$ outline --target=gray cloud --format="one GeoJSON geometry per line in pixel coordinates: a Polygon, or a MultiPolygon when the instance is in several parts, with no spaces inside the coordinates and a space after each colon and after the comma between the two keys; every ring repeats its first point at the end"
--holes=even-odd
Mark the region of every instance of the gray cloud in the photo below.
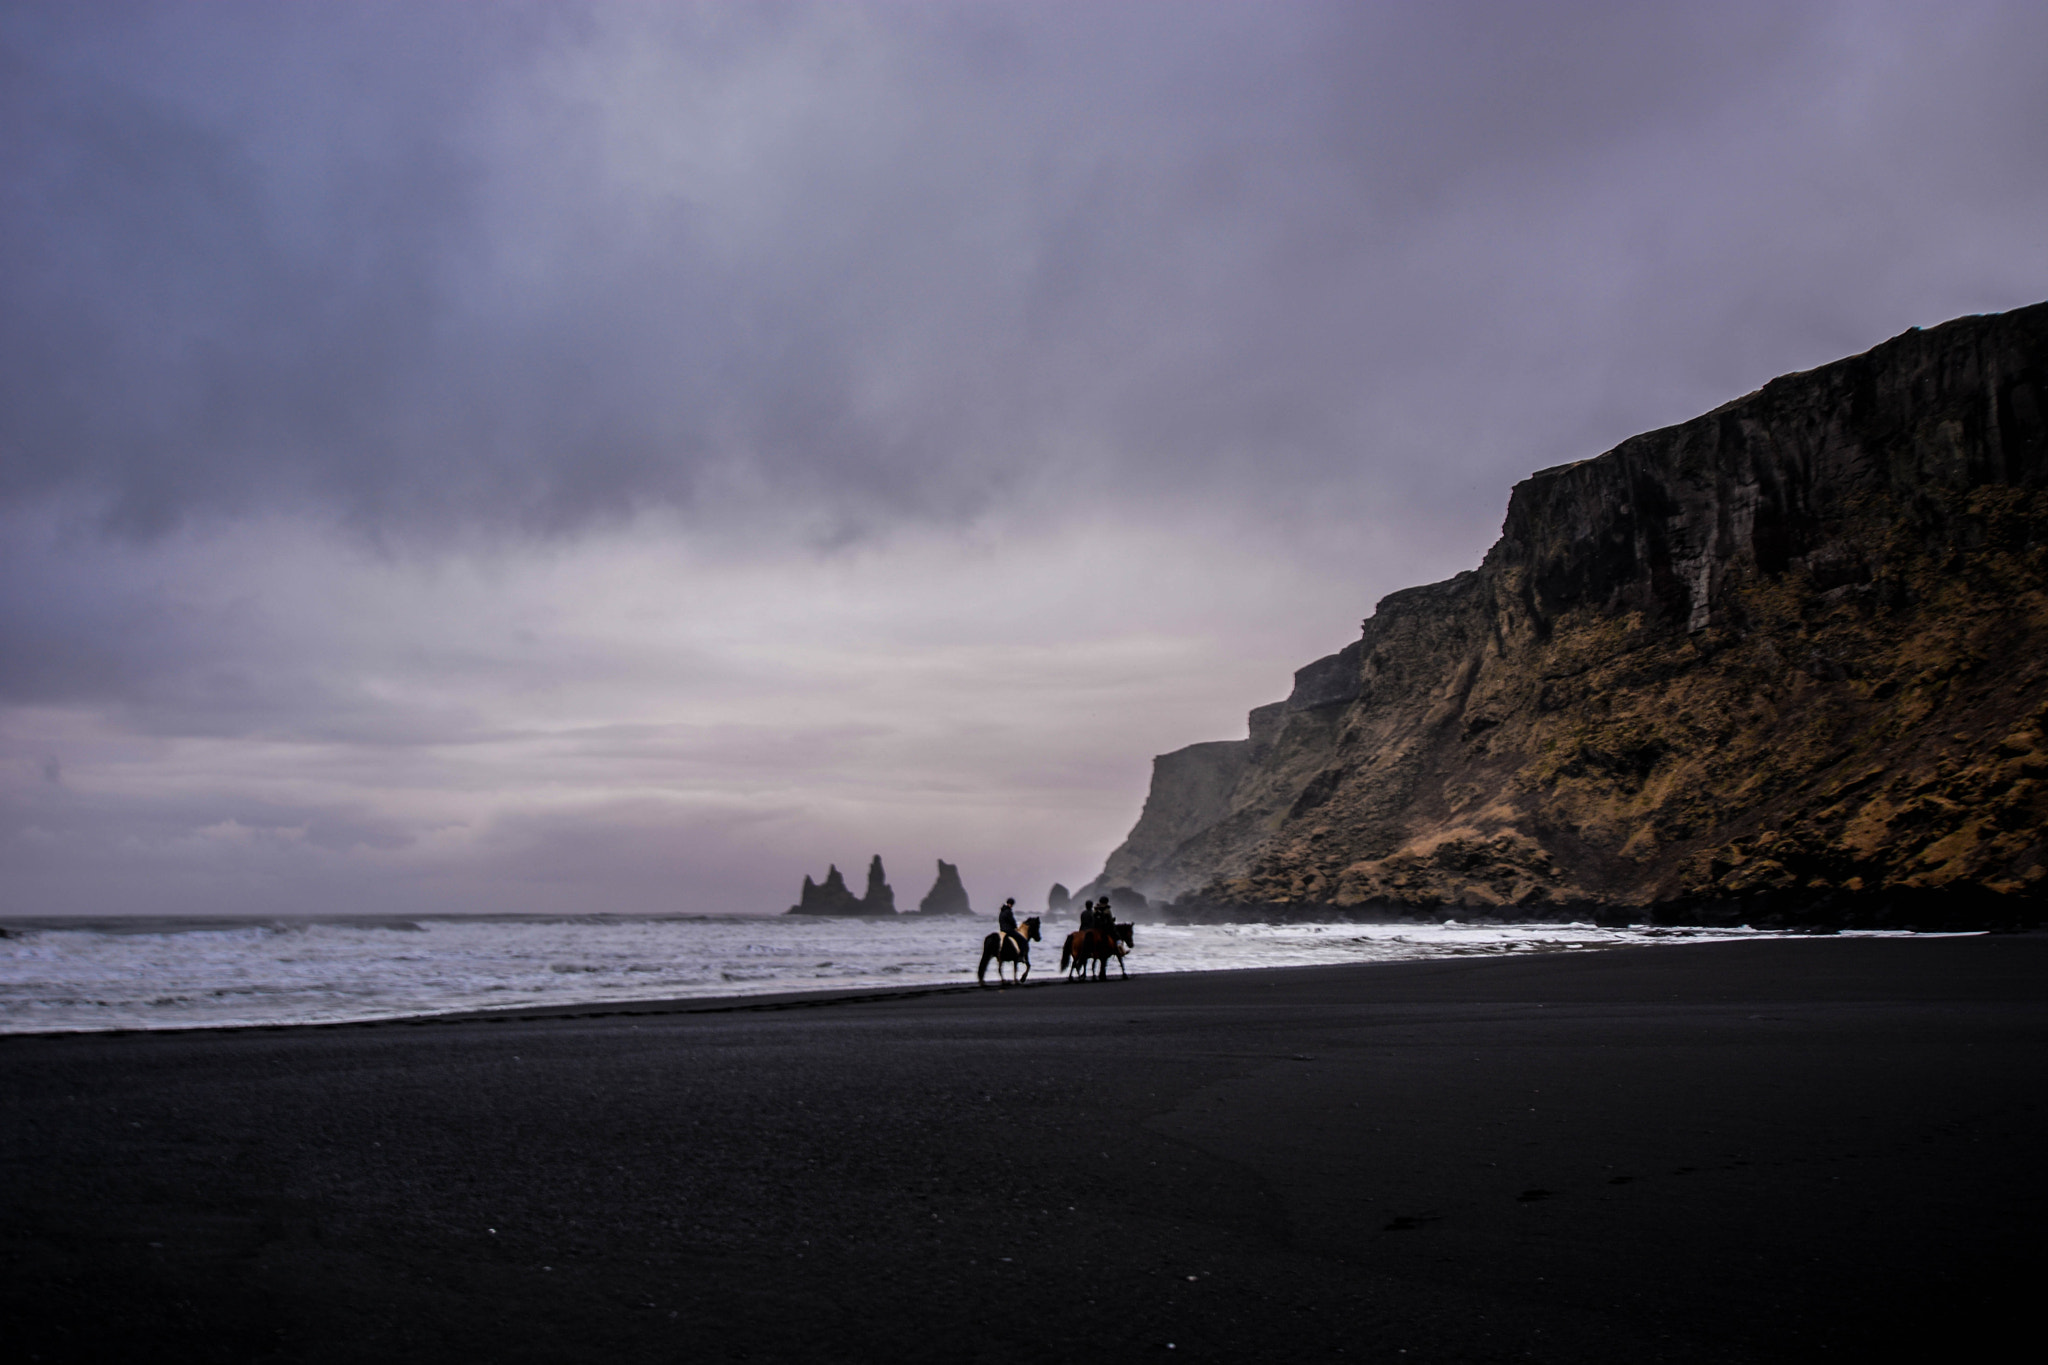
{"type": "Polygon", "coordinates": [[[472,526],[564,532],[650,504],[720,507],[736,489],[827,510],[855,532],[908,516],[956,516],[1040,486],[1128,496],[1164,479],[1285,505],[1304,489],[1366,483],[1444,502],[1447,469],[1498,482],[1583,442],[1599,443],[1946,310],[2014,304],[2040,288],[2041,102],[2028,58],[2048,29],[2025,7],[1747,7],[1503,6],[742,7],[20,7],[5,26],[8,268],[0,280],[0,496],[83,494],[129,532],[270,506],[328,508],[382,534],[472,526]],[[1957,219],[1991,239],[1956,242],[1957,219]]]}
{"type": "Polygon", "coordinates": [[[949,858],[1015,889],[1086,874],[1133,814],[1151,752],[1232,731],[1303,660],[1342,643],[1379,594],[1475,563],[1516,479],[1918,325],[2048,297],[2047,14],[2025,4],[863,5],[265,4],[0,7],[0,851],[50,905],[118,907],[162,884],[191,899],[280,896],[339,909],[404,889],[422,905],[544,904],[550,887],[596,880],[650,907],[687,879],[701,905],[771,906],[825,860],[949,858]]]}

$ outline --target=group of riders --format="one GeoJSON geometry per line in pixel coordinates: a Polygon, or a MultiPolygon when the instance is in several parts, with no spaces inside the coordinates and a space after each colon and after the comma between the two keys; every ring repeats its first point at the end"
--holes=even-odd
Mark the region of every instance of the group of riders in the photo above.
{"type": "MultiPolygon", "coordinates": [[[[1082,903],[1079,928],[1068,936],[1062,954],[1062,971],[1071,967],[1084,976],[1089,962],[1097,963],[1104,972],[1112,956],[1117,962],[1121,973],[1123,953],[1133,943],[1131,926],[1115,921],[1108,896],[1082,903]]],[[[1006,899],[998,913],[998,931],[986,938],[978,981],[992,959],[996,962],[1000,981],[1002,962],[1017,963],[1019,980],[1029,968],[1029,941],[1039,939],[1037,917],[1026,920],[1020,930],[1013,899],[1006,899]]]]}
{"type": "MultiPolygon", "coordinates": [[[[1080,915],[1079,931],[1113,934],[1116,925],[1109,898],[1105,897],[1084,902],[1080,915]]],[[[1015,912],[1015,898],[1006,899],[998,913],[998,927],[1000,934],[1018,939],[1019,933],[1015,912]]]]}

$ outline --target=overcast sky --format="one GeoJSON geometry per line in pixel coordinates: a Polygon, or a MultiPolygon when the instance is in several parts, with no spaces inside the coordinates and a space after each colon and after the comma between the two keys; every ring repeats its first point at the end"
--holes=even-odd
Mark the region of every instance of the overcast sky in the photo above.
{"type": "Polygon", "coordinates": [[[780,910],[831,861],[854,877],[880,851],[904,904],[928,890],[936,857],[958,862],[978,909],[1089,879],[1138,814],[1154,753],[1243,732],[1245,710],[1285,695],[1293,668],[1348,643],[1380,595],[1477,564],[1519,479],[1919,325],[2048,299],[2048,6],[2021,4],[1128,4],[8,3],[0,32],[0,914],[780,910]]]}

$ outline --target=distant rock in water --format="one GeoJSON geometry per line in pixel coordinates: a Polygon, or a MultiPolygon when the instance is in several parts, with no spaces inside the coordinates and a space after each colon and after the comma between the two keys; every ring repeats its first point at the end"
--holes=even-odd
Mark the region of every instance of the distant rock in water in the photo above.
{"type": "Polygon", "coordinates": [[[1070,908],[1072,901],[1071,892],[1061,883],[1055,882],[1050,889],[1047,900],[1048,913],[1056,914],[1065,912],[1070,908]]]}
{"type": "Polygon", "coordinates": [[[1149,900],[1142,894],[1129,886],[1118,886],[1112,888],[1106,893],[1113,913],[1131,917],[1141,914],[1150,909],[1149,900]]]}
{"type": "Polygon", "coordinates": [[[830,865],[825,883],[818,885],[807,875],[804,880],[799,902],[787,913],[828,916],[890,916],[896,914],[893,891],[886,881],[879,855],[871,860],[866,895],[857,898],[851,893],[836,865],[830,865]]]}
{"type": "Polygon", "coordinates": [[[790,908],[789,914],[855,916],[863,913],[862,901],[851,893],[836,865],[831,865],[823,885],[815,884],[809,875],[805,876],[798,904],[790,908]]]}
{"type": "Polygon", "coordinates": [[[961,880],[957,866],[940,859],[937,863],[937,875],[933,888],[919,903],[919,913],[929,915],[967,915],[972,913],[968,895],[961,880]]]}
{"type": "Polygon", "coordinates": [[[876,854],[872,859],[868,873],[867,888],[861,903],[860,913],[873,916],[894,915],[896,911],[893,891],[886,880],[881,858],[876,854]]]}
{"type": "Polygon", "coordinates": [[[1862,355],[1784,378],[1684,424],[1635,437],[1596,457],[1542,471],[1513,488],[1501,537],[1474,571],[1386,596],[1352,643],[1296,672],[1292,696],[1251,712],[1247,739],[1197,744],[1157,759],[1143,815],[1085,894],[1125,884],[1190,916],[1379,914],[1578,918],[1630,913],[1649,922],[1986,927],[2038,923],[2048,899],[2048,304],[1908,332],[1862,355]]]}
{"type": "MultiPolygon", "coordinates": [[[[1113,915],[1123,919],[1136,919],[1157,908],[1147,896],[1127,884],[1110,885],[1106,877],[1101,877],[1083,886],[1077,894],[1084,901],[1091,904],[1098,899],[1108,899],[1113,915]]],[[[1066,903],[1070,908],[1074,900],[1071,896],[1066,903]]]]}

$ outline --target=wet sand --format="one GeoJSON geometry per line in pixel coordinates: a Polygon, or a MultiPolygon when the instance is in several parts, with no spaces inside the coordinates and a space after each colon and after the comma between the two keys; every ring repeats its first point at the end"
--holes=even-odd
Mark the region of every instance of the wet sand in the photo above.
{"type": "Polygon", "coordinates": [[[675,1003],[599,1013],[227,1032],[0,1038],[0,1315],[15,1359],[176,1361],[1305,1359],[1622,1361],[1845,1360],[1875,1348],[1981,1355],[2007,1329],[2031,1333],[2048,1184],[2048,937],[1800,940],[1213,974],[797,1002],[675,1003]]]}

